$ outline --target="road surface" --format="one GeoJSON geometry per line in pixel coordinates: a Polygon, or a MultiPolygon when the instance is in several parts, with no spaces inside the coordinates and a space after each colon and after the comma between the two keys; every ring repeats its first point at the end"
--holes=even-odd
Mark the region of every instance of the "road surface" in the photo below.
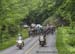
{"type": "Polygon", "coordinates": [[[31,37],[26,39],[25,41],[25,45],[23,49],[21,50],[19,50],[16,46],[15,44],[14,46],[0,52],[0,54],[57,54],[56,43],[56,38],[55,34],[51,35],[52,34],[49,35],[46,37],[47,41],[47,45],[45,47],[41,47],[39,44],[38,37],[33,37],[35,38],[31,37]]]}

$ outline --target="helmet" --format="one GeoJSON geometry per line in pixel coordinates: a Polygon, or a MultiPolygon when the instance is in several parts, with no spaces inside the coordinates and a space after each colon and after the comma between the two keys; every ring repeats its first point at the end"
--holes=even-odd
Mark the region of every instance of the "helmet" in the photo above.
{"type": "Polygon", "coordinates": [[[20,32],[18,35],[19,36],[21,36],[20,32]]]}

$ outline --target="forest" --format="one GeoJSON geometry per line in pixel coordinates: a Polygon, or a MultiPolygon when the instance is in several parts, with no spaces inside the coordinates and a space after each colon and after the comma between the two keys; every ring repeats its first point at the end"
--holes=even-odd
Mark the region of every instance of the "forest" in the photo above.
{"type": "Polygon", "coordinates": [[[57,38],[57,42],[56,44],[58,51],[59,54],[75,54],[72,52],[75,52],[75,1],[73,0],[0,0],[0,46],[3,45],[8,45],[5,47],[0,48],[0,50],[1,50],[8,47],[12,45],[16,44],[15,43],[15,41],[13,41],[12,40],[16,40],[15,39],[17,36],[18,32],[22,32],[22,33],[27,36],[23,36],[26,38],[28,37],[27,30],[22,28],[20,25],[24,23],[28,24],[29,26],[32,23],[40,24],[45,25],[48,23],[51,23],[56,25],[57,27],[56,32],[57,38]],[[9,41],[9,43],[11,44],[8,44],[8,41],[9,41]],[[15,44],[10,43],[11,42],[12,42],[15,44]],[[64,51],[65,53],[62,52],[64,51]],[[11,40],[11,41],[10,41],[9,40],[11,40]]]}

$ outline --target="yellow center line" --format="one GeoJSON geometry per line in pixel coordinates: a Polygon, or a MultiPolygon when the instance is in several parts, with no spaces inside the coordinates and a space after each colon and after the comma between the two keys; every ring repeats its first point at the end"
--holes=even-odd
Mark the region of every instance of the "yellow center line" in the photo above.
{"type": "Polygon", "coordinates": [[[26,51],[25,54],[30,54],[30,52],[37,44],[37,42],[35,42],[33,46],[26,51]]]}

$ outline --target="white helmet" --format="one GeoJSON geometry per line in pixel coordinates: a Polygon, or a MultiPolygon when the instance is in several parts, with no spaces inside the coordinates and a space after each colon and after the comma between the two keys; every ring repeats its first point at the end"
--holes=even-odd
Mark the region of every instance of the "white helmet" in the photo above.
{"type": "Polygon", "coordinates": [[[19,36],[21,36],[20,32],[18,35],[19,36]]]}

